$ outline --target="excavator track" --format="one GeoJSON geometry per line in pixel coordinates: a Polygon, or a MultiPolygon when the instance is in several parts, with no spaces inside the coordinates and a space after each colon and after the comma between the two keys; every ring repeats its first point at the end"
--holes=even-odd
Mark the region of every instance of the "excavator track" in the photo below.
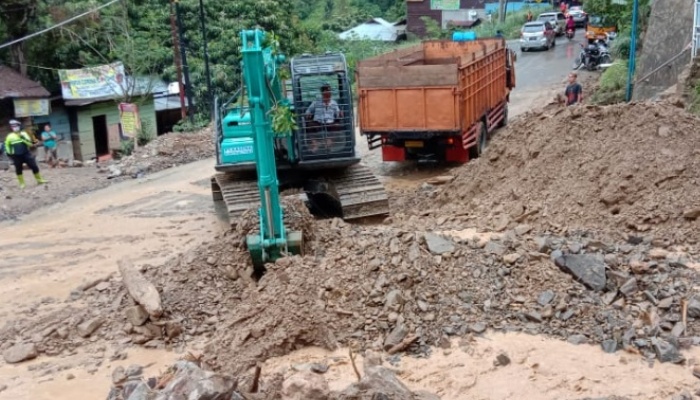
{"type": "MultiPolygon", "coordinates": [[[[335,172],[324,178],[336,189],[342,208],[344,221],[352,221],[372,217],[384,216],[389,214],[389,206],[388,197],[383,185],[374,175],[368,167],[357,164],[344,169],[340,172],[335,172]]],[[[241,175],[233,173],[218,173],[211,178],[213,199],[217,201],[221,201],[225,204],[229,220],[232,225],[236,224],[240,216],[247,210],[260,205],[257,181],[249,178],[245,179],[241,175]]]]}

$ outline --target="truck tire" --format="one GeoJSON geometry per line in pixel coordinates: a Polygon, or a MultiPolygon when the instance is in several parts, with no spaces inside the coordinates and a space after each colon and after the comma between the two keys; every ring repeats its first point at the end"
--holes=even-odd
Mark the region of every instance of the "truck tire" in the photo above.
{"type": "Polygon", "coordinates": [[[480,131],[479,136],[478,136],[476,145],[469,149],[469,158],[472,159],[478,158],[482,155],[485,150],[487,144],[488,138],[488,134],[486,125],[483,121],[479,123],[481,124],[480,131]]]}

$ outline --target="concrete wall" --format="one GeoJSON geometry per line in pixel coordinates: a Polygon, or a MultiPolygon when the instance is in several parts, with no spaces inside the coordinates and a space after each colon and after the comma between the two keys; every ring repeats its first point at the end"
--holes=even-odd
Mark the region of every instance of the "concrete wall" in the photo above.
{"type": "MultiPolygon", "coordinates": [[[[652,8],[647,33],[644,38],[644,45],[638,61],[635,79],[639,79],[650,73],[661,65],[681,52],[691,41],[693,25],[694,2],[690,0],[665,0],[652,2],[652,8]]],[[[690,51],[652,75],[645,81],[637,83],[634,88],[633,100],[651,99],[677,83],[678,76],[690,61],[690,51]]]]}

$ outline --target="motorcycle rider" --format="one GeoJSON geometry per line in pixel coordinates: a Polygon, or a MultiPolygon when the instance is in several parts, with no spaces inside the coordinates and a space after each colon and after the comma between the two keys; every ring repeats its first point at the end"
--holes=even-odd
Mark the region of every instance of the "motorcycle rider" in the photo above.
{"type": "Polygon", "coordinates": [[[572,15],[568,15],[566,23],[566,30],[567,32],[570,31],[575,35],[575,31],[576,27],[574,19],[572,15]]]}

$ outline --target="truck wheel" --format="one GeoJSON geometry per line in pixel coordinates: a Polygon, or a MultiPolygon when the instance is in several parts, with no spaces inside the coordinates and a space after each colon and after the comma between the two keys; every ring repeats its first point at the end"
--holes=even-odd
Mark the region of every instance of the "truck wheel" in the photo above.
{"type": "Polygon", "coordinates": [[[481,127],[479,135],[477,139],[477,144],[469,149],[469,155],[470,159],[479,158],[483,153],[486,147],[488,139],[488,134],[485,122],[481,122],[481,127]]]}

